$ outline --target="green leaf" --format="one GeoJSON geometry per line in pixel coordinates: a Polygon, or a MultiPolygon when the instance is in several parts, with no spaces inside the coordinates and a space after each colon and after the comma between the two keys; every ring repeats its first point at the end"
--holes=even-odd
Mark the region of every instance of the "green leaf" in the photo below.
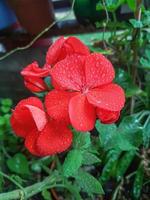
{"type": "Polygon", "coordinates": [[[1,103],[3,106],[11,107],[12,105],[12,100],[10,99],[3,99],[2,98],[1,103]]]}
{"type": "Polygon", "coordinates": [[[87,165],[91,165],[96,163],[100,163],[101,161],[96,155],[88,152],[84,152],[83,155],[83,157],[82,164],[87,165]]]}
{"type": "Polygon", "coordinates": [[[141,93],[144,97],[145,95],[145,94],[140,88],[135,85],[132,85],[132,86],[126,89],[126,97],[131,97],[135,95],[141,95],[141,93]]]}
{"type": "Polygon", "coordinates": [[[118,128],[118,132],[121,133],[122,139],[122,140],[126,140],[127,141],[132,145],[136,147],[137,147],[141,144],[142,140],[142,130],[143,132],[142,126],[137,119],[136,116],[132,115],[133,116],[128,116],[123,119],[118,128]]]}
{"type": "Polygon", "coordinates": [[[75,177],[78,184],[83,190],[84,191],[90,194],[91,193],[100,194],[104,194],[104,192],[102,187],[99,181],[94,177],[88,173],[82,170],[79,170],[78,174],[79,175],[75,177]]]}
{"type": "Polygon", "coordinates": [[[137,86],[134,84],[133,83],[131,76],[125,71],[122,69],[118,68],[116,71],[116,73],[115,82],[119,84],[121,86],[122,86],[125,91],[126,97],[131,97],[135,95],[144,95],[142,90],[137,86]]]}
{"type": "Polygon", "coordinates": [[[147,124],[148,125],[144,127],[143,132],[143,140],[145,148],[148,148],[150,145],[150,122],[147,124]]]}
{"type": "Polygon", "coordinates": [[[82,164],[82,151],[77,149],[73,149],[75,150],[72,150],[68,153],[66,158],[65,159],[63,166],[63,168],[64,176],[68,177],[70,176],[74,176],[74,175],[78,170],[82,164]]]}
{"type": "Polygon", "coordinates": [[[129,7],[132,11],[135,11],[136,9],[136,0],[127,0],[127,3],[129,7]]]}
{"type": "Polygon", "coordinates": [[[95,128],[96,126],[96,128],[99,133],[99,137],[101,145],[101,146],[105,148],[106,146],[107,148],[108,143],[112,138],[114,135],[115,133],[116,135],[117,128],[115,124],[103,124],[99,122],[101,121],[97,120],[96,123],[95,128]]]}
{"type": "Polygon", "coordinates": [[[132,162],[135,155],[136,151],[129,151],[125,152],[123,156],[122,155],[120,159],[119,159],[115,175],[116,175],[117,181],[120,181],[124,175],[131,164],[131,162],[132,162]]]}
{"type": "Polygon", "coordinates": [[[134,19],[131,19],[129,20],[133,27],[136,28],[142,28],[143,26],[143,25],[142,21],[134,19]]]}
{"type": "Polygon", "coordinates": [[[103,183],[104,183],[109,180],[112,175],[113,170],[116,165],[118,161],[119,156],[120,158],[121,151],[119,150],[120,151],[116,150],[110,150],[109,152],[108,150],[107,156],[107,160],[106,158],[105,164],[102,171],[100,178],[100,179],[102,182],[103,183]]]}
{"type": "Polygon", "coordinates": [[[100,139],[102,147],[106,150],[115,149],[119,149],[124,151],[135,150],[142,142],[142,127],[141,125],[135,116],[128,116],[123,119],[118,128],[114,125],[104,125],[99,122],[96,123],[96,128],[100,134],[100,139]]]}
{"type": "Polygon", "coordinates": [[[142,164],[140,164],[136,172],[135,179],[133,185],[133,196],[135,200],[138,200],[140,198],[142,190],[144,175],[144,168],[142,164]]]}
{"type": "Polygon", "coordinates": [[[30,174],[29,169],[29,167],[28,162],[26,158],[23,154],[19,153],[18,153],[13,157],[8,159],[7,161],[7,165],[10,170],[10,171],[20,174],[24,175],[24,174],[28,175],[26,174],[30,174]]]}
{"type": "Polygon", "coordinates": [[[150,47],[148,46],[145,50],[143,55],[145,56],[140,58],[140,62],[141,66],[140,65],[141,68],[149,70],[150,68],[150,47]]]}
{"type": "MultiPolygon", "coordinates": [[[[108,11],[113,12],[122,4],[123,4],[125,0],[105,0],[105,4],[108,11]]],[[[96,6],[96,10],[105,10],[105,7],[103,3],[100,2],[102,1],[99,1],[96,6]]]]}
{"type": "Polygon", "coordinates": [[[146,26],[150,26],[150,10],[145,10],[143,14],[142,21],[145,27],[146,26]]]}
{"type": "Polygon", "coordinates": [[[38,162],[36,162],[32,164],[31,167],[32,171],[37,172],[35,173],[40,173],[42,169],[41,166],[42,165],[38,162]]]}
{"type": "Polygon", "coordinates": [[[42,191],[42,196],[44,199],[45,200],[52,200],[52,198],[50,192],[51,191],[45,190],[42,191]]]}
{"type": "Polygon", "coordinates": [[[89,148],[91,144],[90,133],[88,132],[83,132],[85,133],[81,132],[76,132],[74,129],[73,131],[74,135],[73,146],[75,149],[79,149],[83,150],[89,148]]]}
{"type": "Polygon", "coordinates": [[[2,116],[0,116],[0,126],[6,125],[5,124],[5,118],[2,116]]]}
{"type": "Polygon", "coordinates": [[[10,111],[10,107],[8,106],[1,106],[1,108],[0,108],[3,113],[8,113],[10,111]]]}

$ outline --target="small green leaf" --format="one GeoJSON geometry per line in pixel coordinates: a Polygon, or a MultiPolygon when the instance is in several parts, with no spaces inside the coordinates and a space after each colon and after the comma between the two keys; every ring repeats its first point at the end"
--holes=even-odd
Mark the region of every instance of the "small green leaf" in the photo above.
{"type": "Polygon", "coordinates": [[[78,170],[80,167],[82,163],[82,151],[80,150],[75,149],[73,150],[72,150],[68,153],[66,158],[65,159],[63,166],[63,168],[64,176],[68,177],[70,176],[74,176],[74,175],[78,170]]]}
{"type": "Polygon", "coordinates": [[[1,103],[3,106],[11,107],[12,105],[12,100],[10,99],[3,99],[2,98],[1,103]]]}
{"type": "Polygon", "coordinates": [[[140,60],[141,66],[142,64],[141,68],[146,69],[150,69],[150,60],[149,60],[145,58],[141,57],[140,60]]]}
{"type": "Polygon", "coordinates": [[[102,187],[99,181],[94,177],[88,173],[82,170],[79,170],[78,174],[79,175],[75,177],[78,184],[83,190],[84,191],[90,193],[88,194],[92,193],[99,194],[104,194],[103,188],[102,187]]]}
{"type": "Polygon", "coordinates": [[[84,152],[83,155],[83,157],[82,164],[87,165],[91,165],[96,163],[100,163],[101,161],[96,155],[88,152],[84,152]]]}
{"type": "Polygon", "coordinates": [[[2,116],[0,116],[0,126],[6,125],[5,124],[5,118],[2,116]]]}
{"type": "Polygon", "coordinates": [[[99,122],[101,121],[97,120],[96,125],[97,126],[95,126],[97,130],[99,133],[99,137],[101,145],[101,146],[105,148],[106,147],[107,147],[108,142],[111,140],[114,135],[115,133],[116,135],[117,128],[115,124],[103,124],[99,122]]]}
{"type": "Polygon", "coordinates": [[[31,167],[32,171],[39,173],[41,172],[42,168],[41,169],[41,164],[38,162],[36,162],[32,164],[31,167]]]}
{"type": "Polygon", "coordinates": [[[0,108],[3,113],[8,113],[10,111],[10,107],[8,106],[1,106],[1,108],[0,108]]]}
{"type": "Polygon", "coordinates": [[[83,150],[89,148],[89,147],[91,144],[90,133],[88,132],[84,133],[86,132],[82,133],[84,132],[76,132],[74,129],[73,131],[74,135],[73,146],[75,149],[79,149],[83,150]]]}
{"type": "Polygon", "coordinates": [[[135,179],[133,185],[133,196],[135,200],[138,200],[140,198],[142,190],[144,175],[144,168],[142,164],[140,164],[136,172],[135,179]]]}
{"type": "Polygon", "coordinates": [[[19,153],[18,152],[15,156],[7,160],[7,165],[10,170],[10,171],[20,174],[24,175],[25,174],[30,174],[29,169],[29,167],[28,162],[26,158],[23,154],[19,153]]]}
{"type": "Polygon", "coordinates": [[[134,19],[131,19],[129,20],[133,27],[136,28],[142,28],[143,26],[143,25],[142,21],[134,19]]]}
{"type": "Polygon", "coordinates": [[[145,148],[148,148],[150,145],[150,122],[147,124],[148,125],[144,127],[143,132],[143,140],[145,148]]]}
{"type": "Polygon", "coordinates": [[[44,199],[45,200],[52,200],[52,198],[50,192],[51,191],[45,190],[42,191],[42,196],[44,199]]]}

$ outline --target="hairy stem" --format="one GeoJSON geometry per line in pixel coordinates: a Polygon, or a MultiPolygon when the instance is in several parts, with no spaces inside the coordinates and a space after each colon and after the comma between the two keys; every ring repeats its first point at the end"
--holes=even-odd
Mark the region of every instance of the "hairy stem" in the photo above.
{"type": "Polygon", "coordinates": [[[27,199],[40,192],[44,189],[48,188],[52,188],[55,183],[57,178],[56,175],[51,175],[53,176],[49,176],[42,181],[38,183],[36,183],[30,186],[24,188],[23,190],[19,189],[9,192],[3,193],[0,194],[0,200],[8,200],[27,199]]]}
{"type": "MultiPolygon", "coordinates": [[[[137,39],[137,38],[139,34],[140,29],[139,28],[135,28],[134,30],[133,28],[132,37],[131,48],[133,52],[133,62],[131,71],[133,82],[134,84],[136,81],[137,74],[137,70],[138,54],[137,39]]],[[[136,7],[135,14],[134,12],[135,18],[136,20],[140,20],[141,18],[141,8],[142,0],[136,0],[136,7]]],[[[130,112],[132,115],[134,111],[135,99],[136,98],[132,97],[131,102],[130,112]]]]}

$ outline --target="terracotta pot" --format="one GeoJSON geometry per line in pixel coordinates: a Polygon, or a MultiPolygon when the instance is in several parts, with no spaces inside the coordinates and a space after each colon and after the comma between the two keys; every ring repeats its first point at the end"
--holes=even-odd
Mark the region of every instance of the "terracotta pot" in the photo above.
{"type": "Polygon", "coordinates": [[[23,28],[24,27],[31,35],[35,35],[39,33],[40,32],[54,21],[54,15],[52,2],[47,0],[8,0],[8,1],[10,5],[13,9],[14,10],[19,21],[23,28]]]}

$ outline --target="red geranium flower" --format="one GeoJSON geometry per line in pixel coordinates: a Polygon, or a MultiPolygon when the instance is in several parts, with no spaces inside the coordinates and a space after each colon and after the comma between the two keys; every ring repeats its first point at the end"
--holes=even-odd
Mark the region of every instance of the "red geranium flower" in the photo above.
{"type": "Polygon", "coordinates": [[[16,107],[11,117],[11,125],[16,134],[17,135],[24,138],[25,140],[25,145],[28,150],[33,154],[38,156],[42,156],[53,155],[64,151],[69,148],[72,142],[72,135],[71,131],[67,128],[66,124],[62,123],[58,123],[54,120],[50,119],[45,112],[43,108],[42,102],[37,98],[35,97],[30,97],[30,98],[22,100],[16,107]]]}
{"type": "Polygon", "coordinates": [[[90,53],[88,47],[83,44],[80,40],[74,37],[69,37],[66,39],[63,37],[61,37],[55,41],[50,47],[48,50],[46,57],[46,63],[51,66],[56,64],[58,62],[63,59],[67,56],[69,56],[73,54],[84,55],[88,55],[90,53]]]}
{"type": "Polygon", "coordinates": [[[44,78],[48,76],[49,74],[49,69],[47,67],[41,68],[39,66],[37,62],[36,61],[30,64],[21,71],[21,74],[24,78],[24,83],[25,85],[30,91],[35,92],[40,92],[48,90],[48,89],[43,79],[44,78]]]}
{"type": "Polygon", "coordinates": [[[109,60],[102,55],[97,53],[92,54],[87,56],[72,55],[57,63],[51,70],[51,75],[54,81],[64,89],[63,91],[58,89],[56,89],[48,93],[46,97],[45,103],[47,110],[48,114],[56,120],[64,120],[69,121],[70,120],[73,127],[80,131],[88,131],[93,129],[95,124],[96,116],[104,123],[110,123],[114,122],[119,118],[120,112],[124,105],[125,101],[125,97],[123,89],[119,85],[112,83],[115,75],[113,67],[109,60]]]}

